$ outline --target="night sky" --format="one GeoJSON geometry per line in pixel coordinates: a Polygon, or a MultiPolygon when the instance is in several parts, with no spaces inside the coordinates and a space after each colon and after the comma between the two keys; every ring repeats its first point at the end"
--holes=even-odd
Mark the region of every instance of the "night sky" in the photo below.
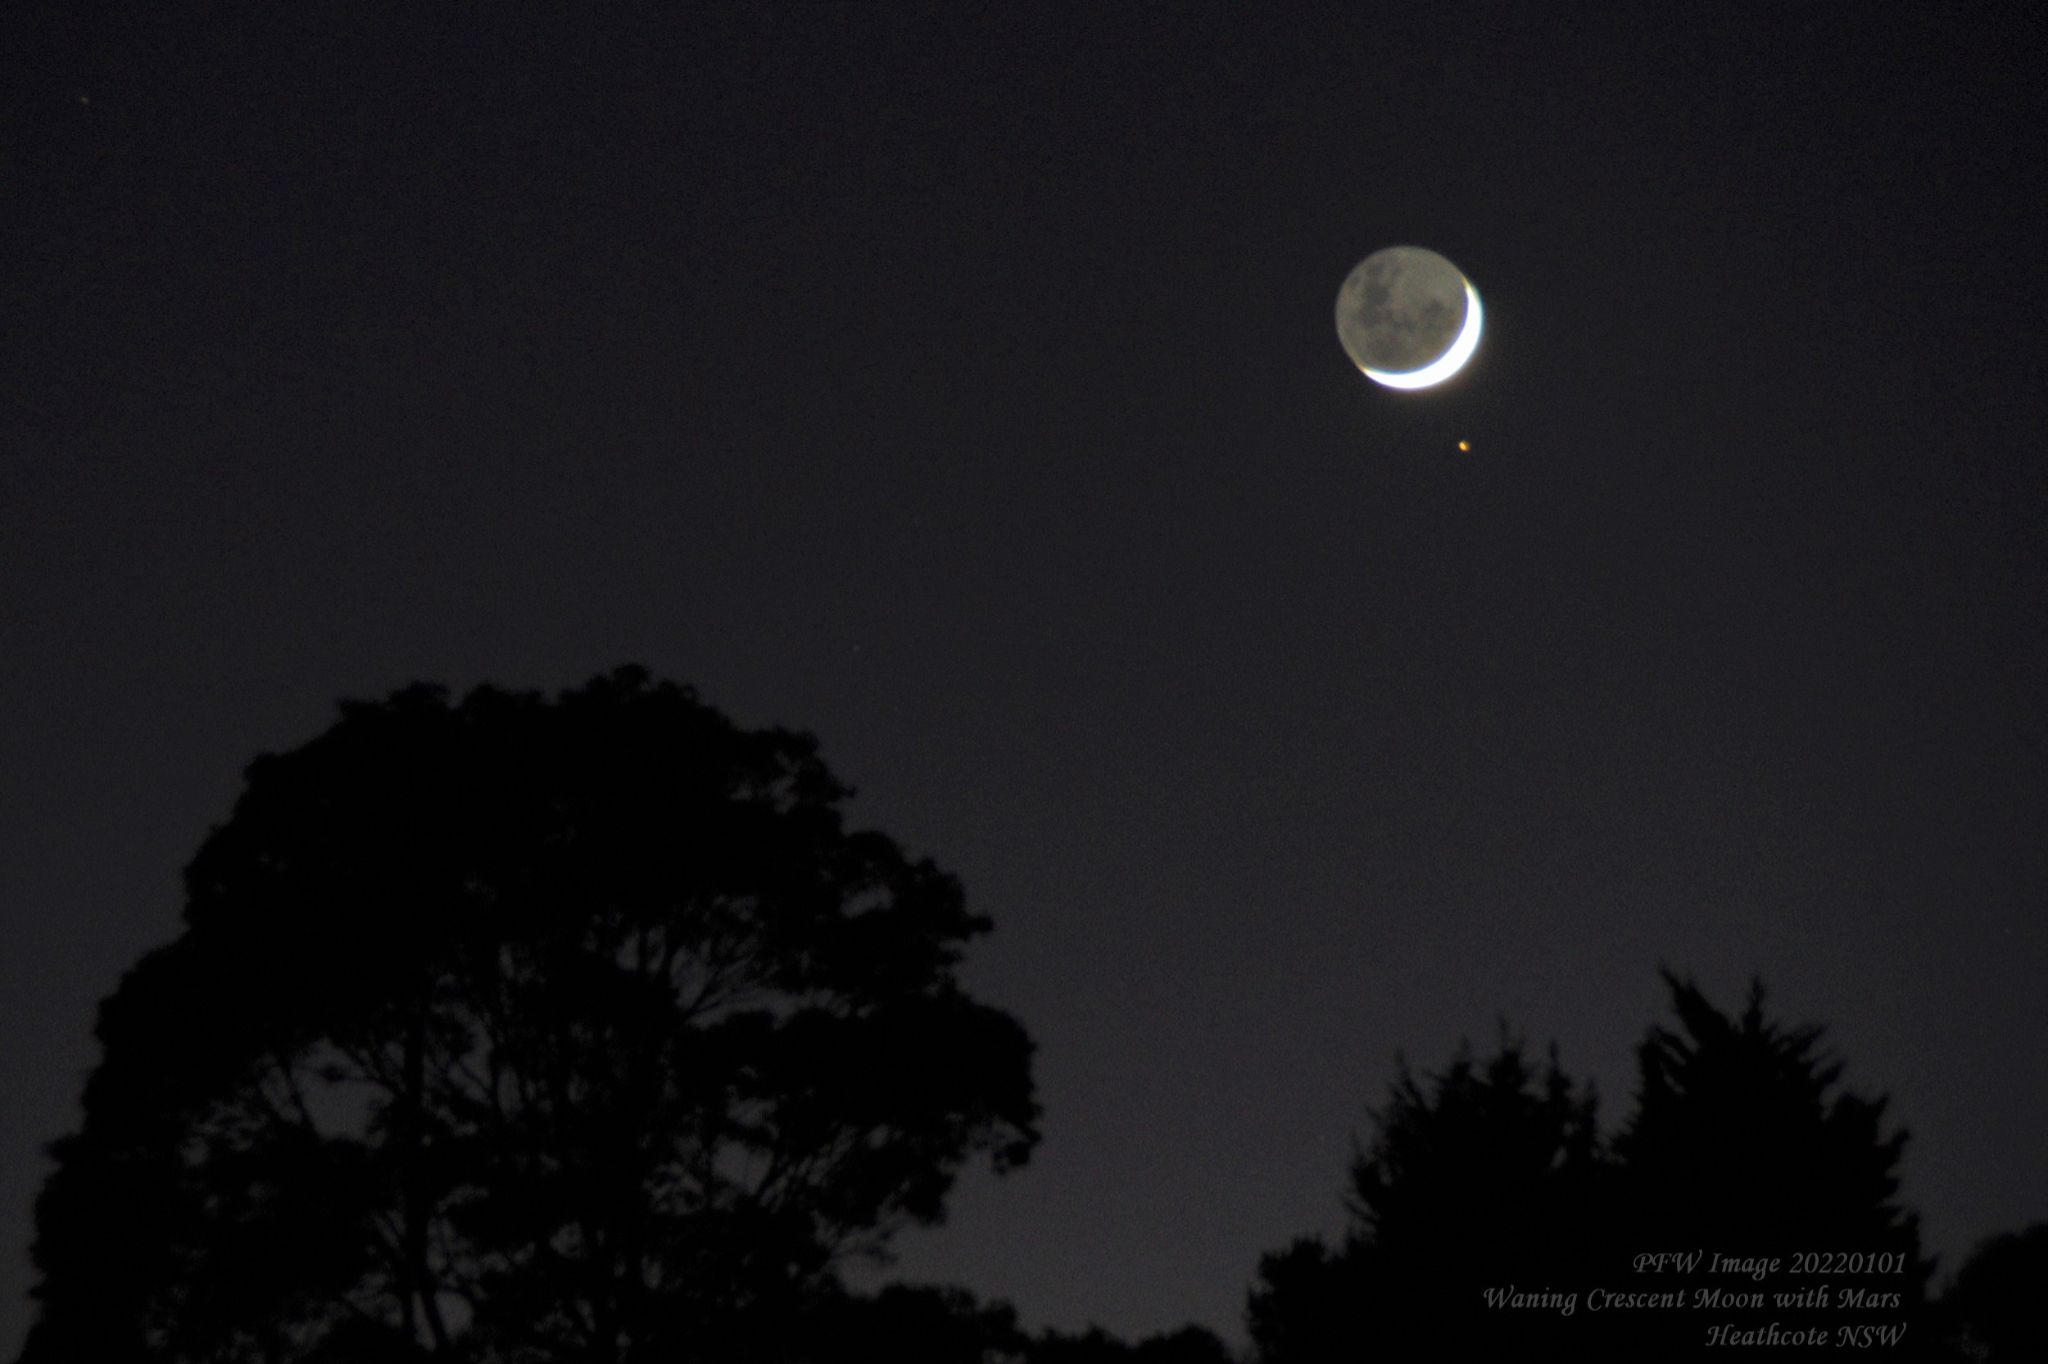
{"type": "Polygon", "coordinates": [[[947,1228],[906,1239],[899,1272],[1013,1300],[1027,1324],[1146,1333],[1197,1320],[1232,1338],[1259,1253],[1338,1225],[1350,1146],[1404,1053],[1427,1069],[1506,1019],[1600,1085],[1608,1125],[1626,1116],[1634,1042],[1666,1010],[1658,964],[1692,972],[1725,1008],[1760,974],[1779,1017],[1827,1023],[1853,1085],[1888,1092],[1911,1137],[1904,1194],[1948,1271],[1979,1237],[2047,1215],[2048,523],[2043,25],[2038,5],[978,6],[974,4],[603,6],[417,6],[9,5],[0,62],[0,1352],[26,1329],[30,1204],[91,1064],[93,1008],[139,955],[178,931],[181,866],[230,807],[249,758],[310,740],[344,696],[378,697],[415,680],[559,690],[630,660],[691,684],[741,722],[811,729],[869,823],[958,874],[997,930],[973,950],[966,979],[1036,1037],[1045,1140],[1024,1172],[963,1181],[947,1228]],[[1463,375],[1423,394],[1377,389],[1338,348],[1332,300],[1353,263],[1396,242],[1444,252],[1483,294],[1488,333],[1463,375]]]}

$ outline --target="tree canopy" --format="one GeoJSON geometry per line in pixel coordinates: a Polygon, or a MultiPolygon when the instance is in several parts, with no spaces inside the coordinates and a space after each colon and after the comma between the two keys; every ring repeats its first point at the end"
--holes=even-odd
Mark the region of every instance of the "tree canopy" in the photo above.
{"type": "Polygon", "coordinates": [[[1917,1221],[1896,1199],[1905,1132],[1883,1130],[1884,1102],[1841,1089],[1842,1063],[1823,1053],[1819,1027],[1790,1028],[1765,1018],[1761,985],[1736,1016],[1719,1012],[1693,983],[1666,971],[1676,1026],[1652,1026],[1641,1048],[1632,1115],[1612,1141],[1598,1133],[1592,1092],[1563,1075],[1554,1052],[1540,1069],[1504,1030],[1498,1052],[1482,1063],[1466,1052],[1422,1083],[1403,1066],[1350,1173],[1350,1227],[1337,1247],[1309,1238],[1264,1258],[1247,1304],[1247,1326],[1261,1364],[1299,1364],[1385,1352],[1496,1357],[1505,1353],[1595,1359],[1676,1358],[1707,1349],[1706,1324],[1807,1320],[1773,1295],[1821,1281],[1791,1269],[1796,1251],[1882,1254],[1893,1269],[1858,1285],[1877,1295],[1866,1309],[1838,1296],[1811,1324],[1890,1323],[1917,1316],[1931,1265],[1919,1256],[1917,1221]],[[1711,1262],[1647,1271],[1637,1257],[1664,1251],[1782,1260],[1770,1283],[1711,1271],[1711,1262]],[[1678,1294],[1683,1309],[1618,1309],[1595,1292],[1678,1294]],[[1760,1313],[1697,1293],[1761,1291],[1760,1313]]]}
{"type": "Polygon", "coordinates": [[[52,1147],[58,1163],[37,1208],[38,1316],[23,1361],[445,1359],[484,1361],[763,1358],[849,1256],[879,1252],[900,1226],[937,1221],[956,1171],[978,1157],[1005,1171],[1026,1160],[1037,1138],[1029,1040],[1016,1020],[967,996],[955,977],[963,944],[988,929],[953,878],[877,833],[846,828],[843,788],[802,733],[740,728],[687,689],[627,668],[551,698],[482,687],[459,700],[429,686],[343,707],[339,722],[304,747],[250,764],[245,791],[187,868],[184,931],[140,962],[102,1007],[81,1130],[52,1147]]]}
{"type": "Polygon", "coordinates": [[[2048,1222],[2035,1222],[2017,1231],[2003,1233],[1984,1239],[1961,1265],[1941,1298],[1937,1318],[1954,1358],[1982,1364],[2035,1364],[2048,1357],[2048,1319],[2042,1311],[2042,1287],[2048,1283],[2048,1222]]]}
{"type": "Polygon", "coordinates": [[[1049,1329],[1032,1335],[1019,1326],[1014,1309],[1004,1303],[983,1303],[961,1288],[892,1284],[869,1296],[844,1296],[812,1316],[808,1342],[789,1356],[790,1364],[979,1364],[1233,1364],[1229,1350],[1211,1331],[1191,1325],[1129,1343],[1095,1326],[1078,1334],[1049,1329]]]}
{"type": "Polygon", "coordinates": [[[1346,1203],[1351,1225],[1338,1248],[1309,1237],[1262,1259],[1247,1309],[1247,1325],[1259,1358],[1267,1364],[1304,1364],[1359,1355],[1363,1346],[1419,1348],[1432,1341],[1453,1353],[1509,1349],[1526,1354],[1548,1322],[1505,1319],[1472,1309],[1488,1286],[1514,1284],[1537,1288],[1583,1271],[1593,1256],[1608,1174],[1598,1144],[1593,1093],[1564,1076],[1554,1052],[1541,1067],[1530,1063],[1524,1044],[1503,1031],[1496,1054],[1480,1063],[1464,1048],[1445,1070],[1420,1080],[1403,1061],[1386,1104],[1374,1113],[1375,1136],[1354,1158],[1346,1203]]]}
{"type": "Polygon", "coordinates": [[[1822,1051],[1822,1027],[1789,1027],[1764,1016],[1762,986],[1755,983],[1739,1016],[1717,1011],[1693,983],[1666,974],[1678,1027],[1654,1026],[1639,1048],[1639,1087],[1632,1119],[1614,1142],[1614,1152],[1629,1176],[1630,1239],[1678,1237],[1687,1244],[1743,1246],[1749,1255],[1780,1256],[1821,1248],[1892,1252],[1910,1263],[1915,1303],[1923,1292],[1929,1266],[1920,1261],[1916,1218],[1896,1199],[1907,1132],[1883,1130],[1887,1100],[1842,1089],[1843,1062],[1822,1051]]]}

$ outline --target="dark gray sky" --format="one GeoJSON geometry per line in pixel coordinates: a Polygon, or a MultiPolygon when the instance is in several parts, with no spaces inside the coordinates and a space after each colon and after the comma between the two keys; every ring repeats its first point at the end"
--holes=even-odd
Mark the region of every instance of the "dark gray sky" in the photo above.
{"type": "Polygon", "coordinates": [[[1906,1193],[1949,1266],[1979,1236],[2048,1215],[2044,479],[2043,28],[2035,6],[1575,6],[971,6],[691,5],[645,21],[611,8],[409,7],[402,23],[341,6],[9,6],[0,200],[0,1351],[19,1340],[38,1146],[73,1124],[95,1002],[179,921],[178,869],[229,806],[248,758],[312,738],[341,698],[421,680],[558,689],[629,659],[693,684],[739,720],[813,729],[868,820],[958,873],[996,925],[969,978],[1037,1037],[1046,1140],[1026,1172],[963,1184],[949,1228],[908,1241],[902,1269],[1013,1300],[1028,1323],[1148,1332],[1195,1319],[1231,1335],[1259,1252],[1336,1223],[1349,1142],[1405,1052],[1428,1067],[1505,1015],[1626,1111],[1633,1042],[1663,1008],[1658,963],[1693,971],[1726,1004],[1756,972],[1784,1015],[1829,1023],[1853,1083],[1889,1092],[1910,1129],[1906,1193]],[[1330,320],[1336,286],[1365,253],[1407,241],[1445,252],[1483,292],[1489,332],[1464,376],[1424,395],[1377,390],[1345,361],[1330,320]]]}

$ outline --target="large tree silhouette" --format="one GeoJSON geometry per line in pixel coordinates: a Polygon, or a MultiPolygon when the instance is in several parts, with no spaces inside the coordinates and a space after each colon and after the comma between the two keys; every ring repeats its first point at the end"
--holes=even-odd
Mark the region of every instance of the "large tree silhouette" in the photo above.
{"type": "Polygon", "coordinates": [[[1789,1028],[1765,1018],[1759,985],[1739,1015],[1722,1014],[1692,983],[1666,971],[1676,1026],[1653,1026],[1639,1051],[1640,1073],[1632,1116],[1613,1142],[1600,1141],[1591,1098],[1559,1072],[1555,1058],[1539,1073],[1510,1039],[1482,1066],[1464,1055],[1424,1086],[1403,1069],[1351,1174],[1351,1229],[1337,1248],[1309,1239],[1264,1259],[1246,1307],[1249,1332],[1263,1364],[1369,1357],[1374,1351],[1557,1355],[1586,1360],[1688,1357],[1721,1348],[1707,1344],[1707,1327],[1886,1325],[1920,1320],[1929,1264],[1920,1258],[1916,1219],[1896,1199],[1905,1132],[1883,1130],[1884,1102],[1841,1089],[1842,1063],[1822,1052],[1820,1027],[1789,1028]],[[1837,1276],[1826,1308],[1780,1304],[1774,1294],[1825,1282],[1827,1274],[1793,1272],[1799,1251],[1883,1255],[1886,1272],[1837,1276]],[[1642,1268],[1637,1255],[1666,1251],[1781,1261],[1767,1279],[1713,1272],[1710,1258],[1686,1271],[1642,1268]],[[1678,1294],[1682,1307],[1620,1308],[1593,1292],[1678,1294]],[[1702,1291],[1764,1292],[1757,1310],[1696,1296],[1702,1291]]]}
{"type": "Polygon", "coordinates": [[[37,1206],[38,1315],[23,1361],[484,1360],[768,1359],[847,1256],[879,1250],[901,1224],[937,1220],[956,1170],[974,1156],[1014,1167],[1037,1140],[1027,1037],[1015,1020],[964,995],[953,974],[963,943],[986,929],[949,875],[842,821],[843,789],[799,733],[741,730],[686,690],[628,668],[552,699],[483,688],[457,702],[426,686],[344,708],[339,723],[303,748],[251,764],[245,793],[188,867],[184,933],[139,963],[100,1011],[102,1061],[87,1083],[83,1128],[52,1148],[58,1164],[37,1206]]]}

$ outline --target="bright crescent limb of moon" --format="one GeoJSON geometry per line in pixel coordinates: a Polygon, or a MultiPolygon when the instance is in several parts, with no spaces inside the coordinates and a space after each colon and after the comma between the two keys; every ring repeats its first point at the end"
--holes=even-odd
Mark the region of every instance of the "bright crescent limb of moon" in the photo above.
{"type": "Polygon", "coordinates": [[[1482,328],[1482,310],[1479,296],[1468,280],[1464,283],[1467,305],[1464,321],[1459,334],[1442,356],[1420,369],[1402,372],[1387,372],[1366,368],[1362,371],[1370,378],[1385,386],[1406,390],[1426,388],[1449,378],[1460,370],[1476,350],[1482,328]]]}

